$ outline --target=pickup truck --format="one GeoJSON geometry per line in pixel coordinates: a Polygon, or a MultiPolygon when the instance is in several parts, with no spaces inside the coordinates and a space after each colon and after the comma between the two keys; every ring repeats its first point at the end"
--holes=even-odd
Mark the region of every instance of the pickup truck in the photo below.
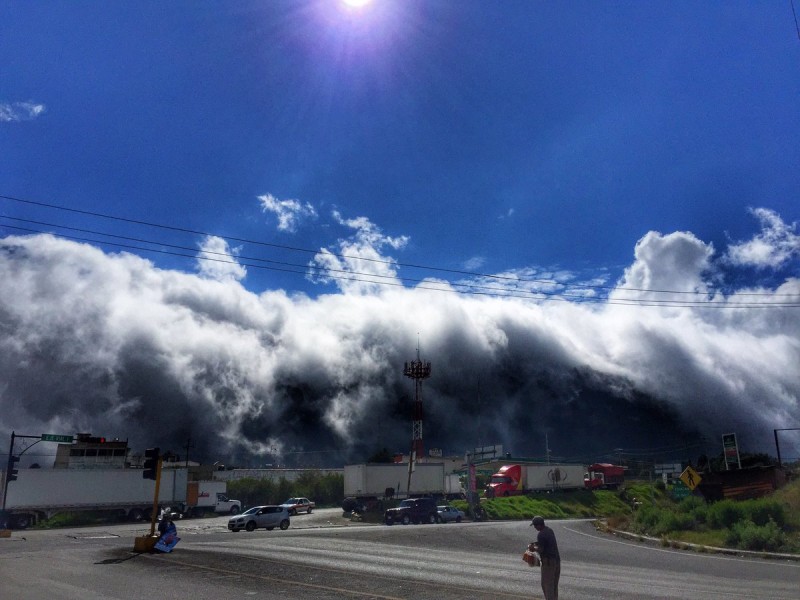
{"type": "Polygon", "coordinates": [[[290,515],[297,515],[300,511],[310,514],[315,507],[315,503],[306,498],[300,497],[293,498],[290,498],[280,505],[287,509],[290,515]]]}

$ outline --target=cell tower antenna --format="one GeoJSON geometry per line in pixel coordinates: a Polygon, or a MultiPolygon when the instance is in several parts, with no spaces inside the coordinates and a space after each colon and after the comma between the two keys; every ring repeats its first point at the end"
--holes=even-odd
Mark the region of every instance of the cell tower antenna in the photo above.
{"type": "Polygon", "coordinates": [[[412,409],[412,433],[411,450],[409,458],[409,468],[407,492],[410,492],[411,476],[414,469],[414,463],[422,456],[424,451],[423,442],[423,428],[422,381],[430,377],[431,373],[431,362],[424,363],[420,357],[419,338],[418,336],[417,359],[413,361],[404,363],[403,375],[414,380],[415,387],[415,391],[412,409]]]}

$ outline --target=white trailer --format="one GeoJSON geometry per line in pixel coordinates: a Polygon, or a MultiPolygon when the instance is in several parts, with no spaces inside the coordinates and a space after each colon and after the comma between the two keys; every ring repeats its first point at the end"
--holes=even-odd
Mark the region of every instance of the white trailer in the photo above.
{"type": "Polygon", "coordinates": [[[452,499],[465,497],[465,490],[462,484],[461,477],[459,474],[455,473],[445,474],[445,494],[447,498],[452,499]]]}
{"type": "Polygon", "coordinates": [[[241,501],[228,498],[227,493],[227,483],[223,481],[194,481],[187,484],[186,502],[180,510],[186,516],[201,516],[208,511],[220,514],[237,514],[241,512],[241,501]]]}
{"type": "MultiPolygon", "coordinates": [[[[155,492],[155,481],[143,478],[143,471],[138,469],[54,469],[19,469],[17,480],[8,482],[5,504],[12,525],[24,528],[42,518],[49,518],[58,513],[92,510],[115,510],[136,521],[147,518],[151,515],[155,492]]],[[[186,499],[187,469],[171,469],[162,471],[159,493],[159,504],[175,506],[184,504],[186,499]]]]}
{"type": "Polygon", "coordinates": [[[581,465],[555,464],[523,465],[523,490],[528,491],[565,490],[580,489],[584,488],[584,480],[585,468],[581,465]]]}
{"type": "MultiPolygon", "coordinates": [[[[84,511],[117,511],[132,521],[149,520],[152,515],[155,491],[155,481],[143,478],[142,469],[20,469],[16,480],[8,483],[5,505],[10,526],[24,528],[44,517],[48,519],[57,513],[84,511]]],[[[167,507],[181,514],[195,513],[207,510],[216,512],[237,513],[241,511],[241,503],[237,500],[229,500],[225,495],[226,482],[188,482],[188,470],[184,468],[162,470],[159,488],[158,507],[167,507]]]]}
{"type": "Polygon", "coordinates": [[[447,490],[443,463],[420,463],[416,464],[412,473],[410,491],[408,487],[408,464],[398,463],[366,463],[368,464],[344,465],[344,492],[346,497],[378,499],[388,497],[401,497],[433,495],[447,495],[447,490]]]}

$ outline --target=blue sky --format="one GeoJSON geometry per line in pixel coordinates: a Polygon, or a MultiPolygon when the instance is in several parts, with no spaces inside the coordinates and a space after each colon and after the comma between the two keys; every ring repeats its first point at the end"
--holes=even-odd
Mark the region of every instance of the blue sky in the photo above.
{"type": "MultiPolygon", "coordinates": [[[[334,209],[346,220],[364,216],[388,236],[410,238],[396,257],[401,262],[492,273],[525,267],[621,271],[631,260],[634,243],[648,231],[691,231],[722,249],[728,239],[746,239],[758,228],[749,207],[769,207],[789,223],[798,219],[797,191],[800,186],[799,41],[788,5],[741,3],[589,3],[380,1],[355,11],[333,0],[323,2],[59,3],[4,3],[2,24],[3,105],[25,120],[3,123],[0,139],[5,147],[0,192],[17,197],[230,236],[310,249],[331,247],[349,232],[331,217],[334,209]],[[276,214],[263,211],[260,195],[310,208],[291,230],[280,231],[276,214]],[[26,117],[23,102],[42,108],[26,117]]],[[[251,271],[245,283],[253,290],[281,288],[321,292],[298,275],[251,271]]],[[[30,208],[3,204],[4,213],[29,215],[30,208]]]]}
{"type": "MultiPolygon", "coordinates": [[[[332,302],[360,304],[366,295],[384,303],[374,316],[410,310],[409,298],[387,297],[392,291],[413,291],[422,278],[436,278],[430,285],[491,293],[512,281],[528,300],[545,290],[570,303],[585,296],[626,300],[635,287],[638,302],[690,297],[695,301],[739,299],[797,304],[798,235],[800,175],[800,41],[789,2],[582,2],[377,0],[357,9],[335,0],[264,2],[2,2],[0,10],[0,235],[48,249],[38,230],[90,240],[111,261],[139,254],[154,268],[228,285],[239,306],[285,292],[295,311],[332,302]],[[102,242],[101,233],[128,236],[127,249],[102,242]],[[229,262],[195,260],[201,248],[212,256],[229,262]]],[[[745,332],[771,347],[781,363],[799,353],[797,344],[773,345],[782,323],[797,327],[797,308],[760,309],[770,335],[745,332]]],[[[424,324],[408,324],[398,356],[413,355],[418,332],[424,346],[445,353],[452,339],[424,324]]],[[[796,375],[756,437],[769,441],[770,422],[790,423],[799,416],[796,375]]],[[[331,408],[322,419],[335,433],[348,429],[334,414],[345,397],[326,390],[331,408]]],[[[631,377],[593,359],[587,346],[574,361],[609,375],[631,377]]],[[[700,319],[721,333],[731,327],[727,316],[700,319]]],[[[352,334],[338,328],[330,337],[343,347],[352,334]]],[[[656,318],[654,312],[633,318],[646,330],[656,318]]],[[[356,344],[363,351],[370,334],[365,324],[356,344]]],[[[521,440],[521,434],[496,429],[495,436],[521,440]]],[[[701,359],[697,339],[683,342],[701,359]]],[[[476,308],[474,323],[493,318],[476,308]]],[[[688,400],[660,399],[682,408],[688,400]]],[[[44,415],[19,418],[48,423],[44,415]]],[[[49,278],[62,268],[48,263],[49,278]]],[[[79,293],[68,286],[57,294],[79,293]]]]}

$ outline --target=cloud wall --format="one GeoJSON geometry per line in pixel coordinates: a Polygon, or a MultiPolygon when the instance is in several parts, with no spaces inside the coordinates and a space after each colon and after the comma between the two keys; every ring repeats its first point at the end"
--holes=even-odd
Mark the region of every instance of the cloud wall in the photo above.
{"type": "MultiPolygon", "coordinates": [[[[85,432],[128,440],[136,452],[154,444],[182,455],[190,437],[192,459],[256,466],[268,462],[331,464],[363,460],[380,448],[404,452],[410,447],[413,382],[403,377],[403,363],[415,358],[419,339],[422,358],[433,363],[432,377],[423,383],[425,445],[456,454],[477,446],[499,443],[518,456],[544,456],[546,435],[554,455],[583,461],[599,458],[616,448],[649,450],[686,445],[686,460],[706,450],[718,453],[721,433],[737,432],[742,450],[774,452],[773,429],[800,425],[800,308],[751,306],[754,301],[800,304],[800,282],[791,276],[773,289],[752,287],[721,294],[714,279],[713,248],[686,231],[664,235],[651,231],[637,243],[633,261],[604,303],[450,293],[417,287],[352,286],[315,298],[275,291],[256,294],[243,287],[244,269],[216,267],[194,274],[156,268],[150,261],[127,253],[109,254],[91,246],[44,235],[0,239],[0,406],[5,444],[12,429],[24,434],[85,432]],[[723,308],[694,307],[681,292],[700,292],[723,308]],[[687,305],[630,305],[626,302],[664,299],[663,288],[687,305]]],[[[361,234],[350,248],[364,246],[371,257],[386,241],[368,242],[365,225],[354,226],[361,234]]],[[[787,432],[783,456],[800,456],[800,437],[787,432]]],[[[200,249],[214,248],[235,257],[220,240],[205,240],[200,249]]],[[[391,262],[380,274],[391,277],[400,267],[391,262]]],[[[328,254],[318,258],[346,266],[343,261],[328,254]]]]}

